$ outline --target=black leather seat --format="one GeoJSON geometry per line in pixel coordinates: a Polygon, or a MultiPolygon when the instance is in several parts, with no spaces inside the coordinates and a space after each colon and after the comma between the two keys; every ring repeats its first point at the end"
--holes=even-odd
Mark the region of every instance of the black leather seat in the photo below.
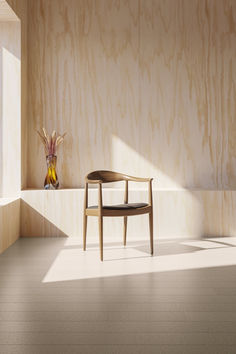
{"type": "MultiPolygon", "coordinates": [[[[132,209],[136,209],[148,206],[148,204],[146,203],[127,203],[127,204],[109,205],[103,205],[103,209],[115,210],[132,209]]],[[[96,206],[89,206],[88,209],[96,209],[99,207],[95,205],[96,206]]]]}
{"type": "Polygon", "coordinates": [[[135,177],[113,171],[97,170],[89,173],[85,178],[84,208],[83,221],[83,249],[86,250],[87,221],[88,216],[93,216],[98,217],[100,253],[100,258],[103,262],[103,221],[104,217],[123,217],[123,238],[124,246],[126,245],[127,223],[127,217],[137,215],[149,214],[150,238],[150,244],[151,254],[153,254],[153,216],[152,193],[152,178],[143,178],[135,177]],[[102,190],[102,185],[105,183],[118,182],[123,181],[125,182],[124,200],[123,198],[124,204],[110,205],[103,205],[102,190]],[[129,200],[128,195],[128,183],[131,182],[148,182],[149,190],[149,203],[128,203],[129,200]],[[89,184],[96,184],[98,187],[98,205],[89,206],[88,204],[89,184]]]}

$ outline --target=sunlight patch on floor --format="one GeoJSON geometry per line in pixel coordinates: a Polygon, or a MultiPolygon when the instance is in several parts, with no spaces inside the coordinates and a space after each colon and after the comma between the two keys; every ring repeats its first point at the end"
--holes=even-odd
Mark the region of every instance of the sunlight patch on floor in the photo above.
{"type": "Polygon", "coordinates": [[[152,258],[149,253],[149,248],[146,242],[140,241],[125,248],[119,243],[104,245],[104,262],[100,262],[99,255],[99,249],[97,244],[89,244],[86,252],[83,251],[77,239],[71,239],[66,241],[65,248],[61,250],[45,276],[43,282],[52,282],[115,276],[171,271],[235,265],[236,263],[236,257],[235,238],[227,238],[222,238],[208,239],[200,241],[198,240],[180,242],[170,246],[170,252],[168,252],[168,244],[165,245],[164,254],[160,251],[162,246],[156,246],[155,254],[152,258]]]}

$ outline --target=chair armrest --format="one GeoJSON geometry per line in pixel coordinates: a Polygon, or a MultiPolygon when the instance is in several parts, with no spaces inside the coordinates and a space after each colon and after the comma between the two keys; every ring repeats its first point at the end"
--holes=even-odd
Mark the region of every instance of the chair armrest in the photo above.
{"type": "Polygon", "coordinates": [[[94,180],[86,179],[86,183],[93,184],[100,184],[103,182],[100,180],[94,180]]]}
{"type": "Polygon", "coordinates": [[[147,178],[133,177],[130,176],[128,179],[128,181],[141,182],[149,182],[153,180],[153,178],[147,178]]]}

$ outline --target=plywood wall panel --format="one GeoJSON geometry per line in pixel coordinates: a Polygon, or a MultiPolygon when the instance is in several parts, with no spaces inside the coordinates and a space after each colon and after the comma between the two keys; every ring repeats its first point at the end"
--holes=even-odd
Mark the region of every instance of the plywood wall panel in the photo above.
{"type": "Polygon", "coordinates": [[[68,131],[65,143],[58,155],[58,172],[61,185],[68,187],[82,186],[84,175],[94,169],[114,169],[133,174],[157,177],[156,188],[217,189],[234,189],[236,185],[235,115],[236,35],[236,2],[232,0],[221,1],[183,0],[122,0],[118,1],[96,0],[69,0],[29,0],[28,66],[29,104],[28,159],[27,182],[29,187],[43,187],[45,161],[43,149],[34,131],[44,125],[49,130],[56,129],[61,132],[68,131]]]}
{"type": "MultiPolygon", "coordinates": [[[[184,190],[168,191],[162,191],[154,190],[153,194],[154,212],[154,235],[155,239],[168,238],[195,238],[225,236],[236,236],[236,221],[235,217],[236,199],[236,191],[191,191],[184,190]]],[[[21,236],[32,237],[50,237],[54,236],[63,237],[79,237],[82,243],[83,215],[83,201],[84,193],[83,189],[69,190],[64,189],[55,191],[29,190],[22,192],[21,199],[21,236]]],[[[128,240],[141,239],[149,239],[148,215],[128,217],[128,240]]],[[[105,241],[111,242],[118,239],[122,243],[123,231],[123,218],[104,218],[104,231],[105,241]]],[[[112,189],[104,189],[103,194],[103,204],[113,204],[122,202],[125,191],[112,189]]],[[[98,221],[97,217],[88,217],[88,240],[94,240],[98,243],[98,221]]],[[[133,190],[129,192],[129,198],[130,202],[148,202],[148,196],[147,190],[133,190]]],[[[90,188],[89,195],[89,205],[93,205],[97,203],[97,190],[90,188]]]]}
{"type": "Polygon", "coordinates": [[[206,83],[206,53],[208,45],[208,26],[202,26],[201,21],[207,23],[207,19],[200,2],[192,1],[181,2],[177,1],[141,1],[141,37],[140,42],[142,83],[141,88],[141,119],[149,123],[143,126],[145,140],[140,150],[145,152],[145,158],[151,157],[153,165],[163,172],[160,182],[164,187],[169,187],[170,182],[167,176],[177,185],[189,188],[196,187],[206,188],[214,185],[213,177],[214,171],[210,158],[210,147],[208,143],[204,143],[208,123],[206,83]],[[147,146],[151,146],[151,152],[147,151],[147,146]]]}
{"type": "Polygon", "coordinates": [[[19,238],[20,234],[20,199],[12,198],[2,198],[0,202],[0,254],[6,250],[9,247],[19,238]]]}

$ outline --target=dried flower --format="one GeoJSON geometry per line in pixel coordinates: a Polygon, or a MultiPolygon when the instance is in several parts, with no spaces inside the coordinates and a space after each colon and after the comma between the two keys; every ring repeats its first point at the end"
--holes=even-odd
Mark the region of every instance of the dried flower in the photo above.
{"type": "Polygon", "coordinates": [[[52,155],[56,155],[57,148],[64,140],[66,133],[65,133],[62,135],[57,135],[56,131],[54,130],[51,135],[48,135],[44,127],[42,128],[43,134],[39,131],[37,131],[44,145],[45,151],[46,156],[52,155]]]}

